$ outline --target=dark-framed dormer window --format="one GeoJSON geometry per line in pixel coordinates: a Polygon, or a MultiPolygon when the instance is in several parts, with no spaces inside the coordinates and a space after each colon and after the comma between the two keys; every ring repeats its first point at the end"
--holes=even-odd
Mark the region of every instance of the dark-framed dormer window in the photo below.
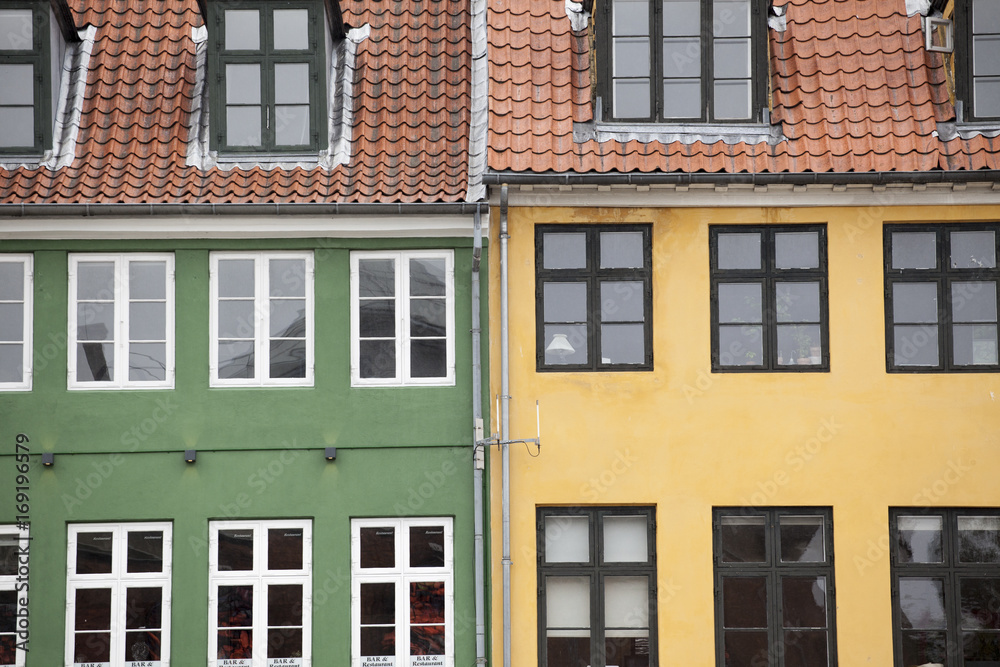
{"type": "Polygon", "coordinates": [[[318,1],[272,0],[214,0],[209,2],[210,68],[213,148],[226,153],[310,152],[317,150],[326,137],[325,114],[326,107],[325,76],[326,43],[323,31],[324,4],[318,1]]]}
{"type": "Polygon", "coordinates": [[[956,95],[963,103],[964,117],[958,120],[975,121],[1000,121],[1000,4],[994,0],[959,0],[955,10],[956,28],[956,95]]]}
{"type": "Polygon", "coordinates": [[[0,153],[40,153],[50,146],[52,122],[50,82],[51,78],[50,53],[49,2],[11,0],[0,5],[0,153]]]}
{"type": "Polygon", "coordinates": [[[598,52],[607,56],[597,59],[604,121],[684,123],[688,122],[739,123],[759,122],[765,105],[767,76],[766,47],[767,24],[764,4],[750,0],[611,0],[602,4],[603,14],[598,21],[598,52]]]}

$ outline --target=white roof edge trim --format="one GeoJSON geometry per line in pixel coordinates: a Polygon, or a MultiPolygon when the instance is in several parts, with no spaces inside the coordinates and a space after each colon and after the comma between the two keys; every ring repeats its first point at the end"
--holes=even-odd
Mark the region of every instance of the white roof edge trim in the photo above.
{"type": "MultiPolygon", "coordinates": [[[[474,214],[440,215],[401,215],[381,215],[295,216],[293,225],[286,216],[154,216],[131,218],[108,217],[102,218],[58,217],[46,218],[40,217],[0,218],[0,239],[8,240],[23,239],[54,240],[71,239],[174,239],[305,238],[443,238],[447,237],[470,238],[474,235],[474,214]]],[[[488,216],[481,216],[484,229],[488,223],[488,216]]]]}
{"type": "Polygon", "coordinates": [[[486,196],[486,188],[483,182],[483,176],[487,168],[487,147],[489,114],[488,110],[489,92],[487,14],[486,0],[473,0],[471,8],[472,63],[470,135],[469,140],[468,185],[465,201],[474,202],[483,200],[486,196]]]}

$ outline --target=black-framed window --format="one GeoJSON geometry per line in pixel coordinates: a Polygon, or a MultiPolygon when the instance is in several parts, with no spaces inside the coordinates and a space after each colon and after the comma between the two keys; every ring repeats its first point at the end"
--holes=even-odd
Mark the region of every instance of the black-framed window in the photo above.
{"type": "Polygon", "coordinates": [[[656,612],[655,508],[650,507],[576,507],[572,508],[541,508],[537,509],[539,658],[539,667],[608,667],[622,665],[633,667],[653,667],[657,666],[656,612]]]}
{"type": "Polygon", "coordinates": [[[1000,121],[1000,5],[994,0],[958,0],[955,10],[957,40],[955,40],[957,97],[963,101],[964,121],[1000,121]]]}
{"type": "Polygon", "coordinates": [[[41,153],[51,141],[50,52],[49,3],[29,0],[13,0],[0,6],[0,153],[41,153]]]}
{"type": "Polygon", "coordinates": [[[598,51],[607,56],[598,59],[604,120],[662,122],[759,122],[765,105],[767,77],[765,4],[751,0],[610,0],[602,5],[605,14],[598,23],[598,51]]]}
{"type": "Polygon", "coordinates": [[[317,151],[326,134],[325,115],[325,69],[324,4],[318,0],[209,0],[211,58],[209,67],[214,84],[211,89],[213,148],[226,153],[317,151]]]}
{"type": "Polygon", "coordinates": [[[1000,644],[1000,510],[979,508],[968,509],[891,508],[890,515],[894,665],[901,667],[912,665],[937,664],[946,667],[976,667],[999,664],[1000,644]]]}
{"type": "Polygon", "coordinates": [[[830,508],[714,508],[713,513],[713,536],[716,603],[716,664],[720,667],[834,667],[837,663],[836,650],[833,545],[833,518],[830,508]]]}
{"type": "Polygon", "coordinates": [[[652,370],[652,306],[651,225],[536,225],[536,349],[538,370],[585,371],[652,370]]]}
{"type": "Polygon", "coordinates": [[[825,225],[797,225],[793,226],[710,226],[710,256],[712,324],[712,368],[717,371],[829,371],[827,255],[826,230],[825,225]]]}
{"type": "Polygon", "coordinates": [[[995,371],[1000,369],[998,358],[998,286],[1000,271],[997,266],[999,224],[913,225],[885,225],[884,244],[887,370],[909,372],[995,371]]]}

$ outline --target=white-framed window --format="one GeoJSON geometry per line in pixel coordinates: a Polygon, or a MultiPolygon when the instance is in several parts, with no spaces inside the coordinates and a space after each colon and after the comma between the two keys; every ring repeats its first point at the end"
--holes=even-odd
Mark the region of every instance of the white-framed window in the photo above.
{"type": "Polygon", "coordinates": [[[170,633],[172,528],[170,522],[147,523],[71,524],[68,529],[68,542],[65,664],[69,667],[97,666],[102,667],[170,667],[170,633]]]}
{"type": "Polygon", "coordinates": [[[352,667],[454,667],[453,523],[450,517],[416,517],[416,518],[352,519],[352,667]]]}
{"type": "Polygon", "coordinates": [[[174,256],[167,253],[98,254],[69,254],[69,318],[68,383],[69,389],[173,388],[174,379],[174,256]]]}
{"type": "Polygon", "coordinates": [[[313,296],[314,260],[312,252],[219,252],[211,254],[211,386],[312,386],[314,374],[313,296]]]}
{"type": "Polygon", "coordinates": [[[454,267],[452,251],[355,252],[351,254],[352,366],[352,386],[396,386],[453,385],[455,381],[454,267]]]}
{"type": "Polygon", "coordinates": [[[210,523],[209,590],[209,667],[307,667],[311,664],[312,536],[310,520],[270,520],[266,521],[214,521],[210,523]]]}
{"type": "Polygon", "coordinates": [[[27,568],[27,563],[23,555],[28,549],[29,537],[27,528],[19,528],[13,525],[1,525],[0,530],[0,667],[24,667],[26,658],[25,637],[17,635],[19,631],[25,631],[24,625],[19,625],[20,619],[27,619],[26,612],[29,592],[28,583],[22,568],[27,568]]]}
{"type": "Polygon", "coordinates": [[[0,254],[0,390],[30,390],[32,378],[31,368],[32,352],[32,311],[33,257],[29,254],[0,254]]]}

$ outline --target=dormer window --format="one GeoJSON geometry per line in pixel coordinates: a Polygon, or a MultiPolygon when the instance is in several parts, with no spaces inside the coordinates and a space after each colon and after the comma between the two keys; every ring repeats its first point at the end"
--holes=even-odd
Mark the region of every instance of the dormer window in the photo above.
{"type": "Polygon", "coordinates": [[[218,0],[209,3],[212,140],[213,149],[227,153],[313,152],[326,140],[325,112],[326,108],[325,73],[326,44],[323,29],[324,3],[280,0],[218,0]]]}
{"type": "Polygon", "coordinates": [[[1000,4],[995,0],[965,0],[965,11],[956,11],[958,26],[957,34],[965,36],[965,44],[955,49],[958,60],[956,70],[965,74],[957,78],[957,95],[964,103],[964,121],[1000,121],[1000,4]]]}
{"type": "Polygon", "coordinates": [[[599,51],[608,56],[600,59],[599,72],[604,120],[631,122],[709,123],[759,122],[764,105],[767,75],[766,56],[766,18],[758,3],[747,0],[611,0],[606,3],[604,20],[598,22],[599,51]]]}
{"type": "Polygon", "coordinates": [[[52,119],[49,87],[51,78],[49,44],[49,2],[20,1],[5,2],[0,10],[0,153],[40,153],[50,146],[52,119]]]}

